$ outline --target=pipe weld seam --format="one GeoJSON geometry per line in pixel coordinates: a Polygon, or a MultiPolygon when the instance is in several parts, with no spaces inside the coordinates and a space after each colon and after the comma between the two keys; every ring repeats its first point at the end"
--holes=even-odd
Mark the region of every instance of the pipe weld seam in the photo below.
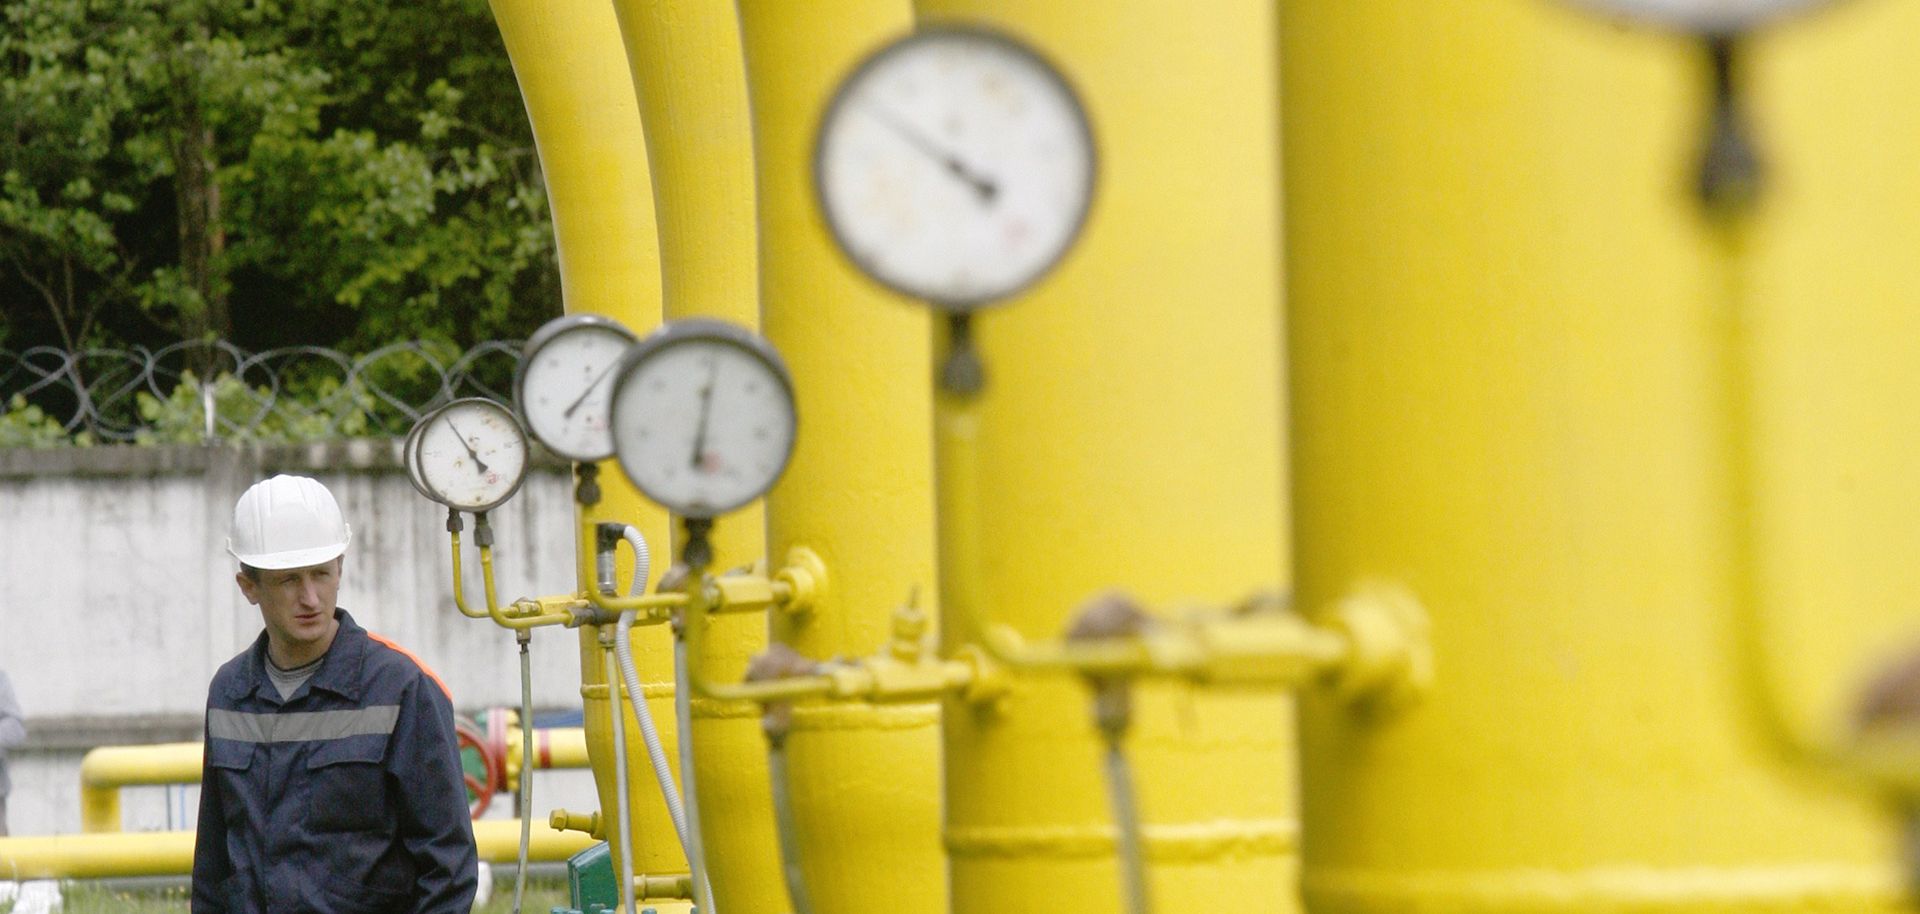
{"type": "Polygon", "coordinates": [[[863,702],[850,703],[806,704],[794,706],[791,728],[795,731],[879,731],[910,730],[938,726],[940,719],[940,709],[938,704],[880,705],[863,702]]]}
{"type": "MultiPolygon", "coordinates": [[[[674,695],[674,684],[670,682],[650,682],[642,684],[642,698],[649,700],[671,700],[674,695]]],[[[607,700],[609,690],[607,684],[592,684],[580,686],[581,698],[601,701],[607,700]]],[[[622,684],[618,690],[623,697],[628,694],[628,690],[622,684]]]]}
{"type": "MultiPolygon", "coordinates": [[[[1164,863],[1202,862],[1238,858],[1288,856],[1298,853],[1300,828],[1297,818],[1266,819],[1179,823],[1151,823],[1141,826],[1147,859],[1164,863]]],[[[1116,852],[1117,836],[1112,825],[998,826],[950,826],[945,833],[945,843],[952,856],[971,858],[1042,858],[1075,859],[1110,857],[1116,852]]]]}
{"type": "Polygon", "coordinates": [[[1303,877],[1303,891],[1311,909],[1347,912],[1438,910],[1492,914],[1528,912],[1582,912],[1600,910],[1650,914],[1746,914],[1759,912],[1857,912],[1901,910],[1903,895],[1901,876],[1891,864],[1884,866],[1807,864],[1772,867],[1688,867],[1614,866],[1576,870],[1522,869],[1456,872],[1434,871],[1406,873],[1357,868],[1310,869],[1303,877]]]}

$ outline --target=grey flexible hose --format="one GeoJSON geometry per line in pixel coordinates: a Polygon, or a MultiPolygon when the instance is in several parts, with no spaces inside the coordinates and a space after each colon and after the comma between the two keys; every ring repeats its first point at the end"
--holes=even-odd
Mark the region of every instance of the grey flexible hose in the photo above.
{"type": "Polygon", "coordinates": [[[777,832],[787,890],[793,914],[811,914],[812,907],[799,857],[801,847],[795,811],[793,806],[787,757],[783,739],[770,743],[768,756],[777,832]]]}
{"type": "Polygon", "coordinates": [[[1128,914],[1149,914],[1151,908],[1148,893],[1138,811],[1129,762],[1118,739],[1111,739],[1108,743],[1104,764],[1110,801],[1118,832],[1116,849],[1126,896],[1125,901],[1128,914]]]}
{"type": "MultiPolygon", "coordinates": [[[[618,685],[610,682],[609,686],[613,741],[621,748],[617,755],[616,790],[618,810],[617,820],[621,851],[620,855],[621,883],[619,895],[628,914],[636,914],[634,897],[628,764],[624,734],[624,724],[618,685]]],[[[612,664],[615,660],[615,648],[610,645],[603,651],[603,663],[612,664]]]]}
{"type": "MultiPolygon", "coordinates": [[[[689,835],[689,862],[696,901],[702,914],[717,914],[705,865],[703,840],[700,831],[691,717],[691,688],[686,639],[683,632],[675,637],[675,705],[679,752],[689,835]]],[[[685,624],[696,624],[701,620],[687,619],[685,624]]]]}
{"type": "MultiPolygon", "coordinates": [[[[633,611],[621,612],[617,626],[615,648],[621,673],[657,780],[682,849],[691,862],[690,844],[686,812],[652,714],[641,686],[632,652],[630,634],[633,618],[633,611]]],[[[644,592],[650,573],[650,553],[643,537],[636,528],[626,525],[622,534],[635,553],[635,569],[630,594],[637,595],[644,592]]]]}
{"type": "Polygon", "coordinates": [[[523,747],[520,780],[520,837],[513,909],[514,914],[521,914],[529,865],[533,751],[532,718],[532,689],[529,644],[531,632],[523,629],[518,632],[519,653],[522,691],[521,723],[523,747]]]}

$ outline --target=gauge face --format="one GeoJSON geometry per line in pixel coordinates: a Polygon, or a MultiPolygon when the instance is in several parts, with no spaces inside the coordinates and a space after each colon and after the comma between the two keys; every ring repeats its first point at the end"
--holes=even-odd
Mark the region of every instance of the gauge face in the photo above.
{"type": "Polygon", "coordinates": [[[1747,30],[1773,18],[1824,4],[1832,0],[1574,0],[1582,5],[1698,32],[1718,34],[1747,30]]]}
{"type": "Polygon", "coordinates": [[[503,502],[517,490],[528,464],[528,442],[518,421],[506,407],[481,397],[453,401],[421,420],[415,440],[413,465],[429,498],[455,509],[474,512],[486,511],[503,502]]]}
{"type": "Polygon", "coordinates": [[[559,455],[574,461],[597,461],[611,456],[614,450],[610,422],[611,397],[615,370],[636,338],[626,327],[601,316],[580,314],[562,317],[546,323],[527,343],[516,380],[516,402],[533,436],[559,455]]]}
{"type": "Polygon", "coordinates": [[[886,286],[950,310],[969,310],[1012,296],[1045,275],[1064,255],[1085,223],[1095,178],[1094,144],[1085,111],[1062,76],[1036,53],[997,33],[935,27],[911,34],[874,54],[844,82],[823,117],[815,152],[815,184],[824,216],[838,244],[859,269],[886,286]]]}
{"type": "Polygon", "coordinates": [[[796,417],[790,378],[779,355],[760,337],[729,323],[695,318],[668,324],[636,345],[620,368],[613,398],[613,428],[616,453],[623,470],[642,492],[675,513],[689,517],[712,517],[745,505],[769,490],[787,466],[795,439],[796,417]]]}

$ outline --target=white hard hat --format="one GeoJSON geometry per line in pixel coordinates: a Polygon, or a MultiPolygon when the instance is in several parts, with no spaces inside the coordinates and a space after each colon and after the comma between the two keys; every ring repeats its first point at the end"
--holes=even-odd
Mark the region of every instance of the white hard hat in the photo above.
{"type": "Polygon", "coordinates": [[[251,486],[236,503],[226,550],[245,565],[261,569],[301,568],[324,563],[344,554],[351,533],[330,490],[316,480],[303,476],[277,475],[251,486]]]}

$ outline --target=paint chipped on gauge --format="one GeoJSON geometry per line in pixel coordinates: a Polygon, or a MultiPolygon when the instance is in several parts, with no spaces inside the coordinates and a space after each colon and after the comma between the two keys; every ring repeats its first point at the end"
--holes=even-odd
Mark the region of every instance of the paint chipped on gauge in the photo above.
{"type": "Polygon", "coordinates": [[[421,418],[413,435],[411,468],[417,477],[417,485],[431,499],[453,509],[477,513],[492,509],[510,498],[520,486],[528,466],[529,446],[525,431],[510,409],[485,397],[455,400],[421,418]]]}
{"type": "Polygon", "coordinates": [[[698,318],[673,321],[639,341],[628,353],[618,371],[613,394],[612,419],[615,454],[624,472],[643,494],[682,517],[711,518],[739,508],[766,494],[784,472],[794,447],[797,421],[791,377],[774,347],[755,333],[723,321],[698,318]]]}
{"type": "Polygon", "coordinates": [[[566,459],[583,462],[600,461],[614,454],[611,424],[611,398],[615,371],[637,337],[620,323],[598,315],[574,314],[548,321],[527,341],[515,382],[515,402],[529,432],[549,449],[566,459]]]}

